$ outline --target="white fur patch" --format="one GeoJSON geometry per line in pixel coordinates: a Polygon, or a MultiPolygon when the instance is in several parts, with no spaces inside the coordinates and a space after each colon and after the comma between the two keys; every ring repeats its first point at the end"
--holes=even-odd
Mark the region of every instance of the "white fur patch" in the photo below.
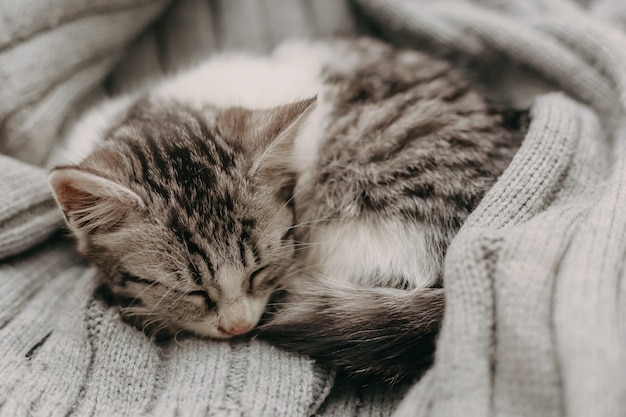
{"type": "Polygon", "coordinates": [[[428,253],[423,226],[417,223],[412,224],[397,220],[378,220],[374,221],[356,220],[337,223],[330,223],[314,228],[310,235],[311,246],[305,251],[303,260],[306,265],[316,266],[315,271],[332,280],[343,281],[369,286],[404,287],[423,288],[433,286],[438,276],[437,264],[428,253]]]}
{"type": "Polygon", "coordinates": [[[314,44],[303,42],[292,42],[284,45],[268,56],[260,56],[232,53],[214,56],[189,71],[173,77],[158,88],[156,95],[180,100],[199,107],[209,104],[224,108],[238,106],[254,109],[268,108],[294,102],[313,97],[317,94],[320,84],[319,75],[322,64],[330,50],[321,44],[314,44]]]}
{"type": "Polygon", "coordinates": [[[48,167],[70,164],[77,164],[87,157],[97,146],[103,139],[105,133],[126,111],[134,102],[135,98],[130,95],[124,95],[117,98],[105,101],[95,107],[89,111],[73,126],[62,145],[53,153],[48,162],[48,167]]]}
{"type": "MultiPolygon", "coordinates": [[[[302,41],[292,41],[284,44],[268,56],[258,56],[242,53],[227,53],[213,56],[194,67],[171,77],[158,84],[150,95],[155,98],[174,99],[199,108],[208,105],[224,108],[240,106],[252,109],[261,109],[274,107],[314,97],[318,94],[321,84],[319,76],[323,63],[331,57],[332,50],[325,44],[302,41]]],[[[103,134],[118,120],[143,92],[137,91],[105,101],[83,115],[70,131],[65,141],[51,157],[48,162],[48,167],[78,163],[88,156],[103,139],[103,134]]]]}

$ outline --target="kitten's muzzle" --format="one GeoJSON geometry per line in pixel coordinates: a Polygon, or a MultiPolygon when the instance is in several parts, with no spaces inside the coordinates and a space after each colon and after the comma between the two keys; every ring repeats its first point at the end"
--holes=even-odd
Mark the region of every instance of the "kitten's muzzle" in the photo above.
{"type": "Polygon", "coordinates": [[[236,336],[244,334],[251,330],[253,326],[248,324],[244,324],[246,325],[239,325],[227,328],[224,328],[220,327],[219,330],[230,335],[236,336]]]}

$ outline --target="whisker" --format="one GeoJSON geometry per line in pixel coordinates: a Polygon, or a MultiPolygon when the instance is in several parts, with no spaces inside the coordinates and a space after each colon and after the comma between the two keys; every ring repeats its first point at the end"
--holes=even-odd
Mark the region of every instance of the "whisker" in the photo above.
{"type": "Polygon", "coordinates": [[[156,323],[162,322],[163,319],[159,318],[161,317],[157,317],[150,320],[145,320],[147,321],[142,322],[142,326],[141,330],[146,333],[146,329],[156,323]]]}
{"type": "Polygon", "coordinates": [[[159,315],[159,313],[146,311],[147,310],[137,311],[129,311],[125,309],[120,309],[120,314],[126,317],[155,317],[159,315]]]}
{"type": "Polygon", "coordinates": [[[173,339],[175,343],[179,346],[183,346],[183,344],[177,339],[179,335],[185,331],[184,329],[179,329],[174,335],[173,339]]]}

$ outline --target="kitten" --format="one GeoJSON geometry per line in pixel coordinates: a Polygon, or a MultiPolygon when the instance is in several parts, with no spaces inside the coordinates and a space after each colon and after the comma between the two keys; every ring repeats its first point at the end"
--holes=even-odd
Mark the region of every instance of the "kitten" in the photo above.
{"type": "Polygon", "coordinates": [[[115,100],[88,115],[69,138],[71,150],[80,142],[95,146],[80,163],[52,169],[49,180],[82,255],[101,269],[109,292],[121,306],[121,315],[150,333],[187,331],[202,336],[225,339],[250,332],[258,324],[272,295],[284,289],[259,333],[284,346],[338,366],[355,375],[367,374],[391,381],[420,373],[432,360],[435,338],[444,310],[442,267],[447,245],[472,210],[508,164],[521,140],[518,118],[506,118],[448,64],[416,51],[398,51],[371,38],[320,43],[295,43],[280,48],[268,57],[229,55],[217,57],[150,90],[115,100]]]}

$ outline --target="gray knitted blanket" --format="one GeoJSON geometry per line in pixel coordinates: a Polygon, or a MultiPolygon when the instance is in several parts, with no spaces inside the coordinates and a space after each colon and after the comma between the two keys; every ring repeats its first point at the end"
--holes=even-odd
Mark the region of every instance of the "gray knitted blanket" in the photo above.
{"type": "Polygon", "coordinates": [[[0,416],[265,416],[269,417],[330,416],[626,416],[626,177],[626,3],[622,0],[457,0],[358,0],[349,5],[340,0],[188,0],[169,4],[164,0],[24,0],[0,2],[0,343],[0,416]],[[68,127],[80,112],[102,97],[137,86],[202,58],[215,50],[239,48],[267,50],[284,38],[354,34],[365,30],[406,46],[426,47],[476,61],[492,91],[520,103],[532,102],[530,129],[519,153],[453,242],[447,255],[445,273],[447,308],[434,367],[414,386],[361,387],[334,379],[333,373],[304,357],[287,353],[258,340],[235,343],[191,339],[155,346],[93,297],[93,271],[76,257],[61,228],[63,221],[48,188],[45,168],[68,127]]]}

